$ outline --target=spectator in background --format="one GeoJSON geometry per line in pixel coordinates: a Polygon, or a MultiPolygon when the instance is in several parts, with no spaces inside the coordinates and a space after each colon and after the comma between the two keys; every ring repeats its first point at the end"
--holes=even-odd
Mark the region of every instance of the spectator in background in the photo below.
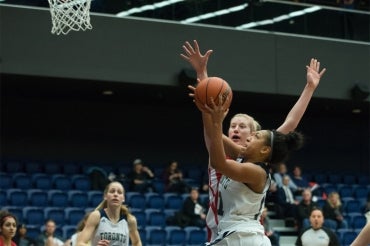
{"type": "Polygon", "coordinates": [[[295,165],[292,172],[293,174],[291,178],[294,183],[295,183],[299,190],[303,191],[306,188],[310,187],[309,182],[303,175],[302,177],[302,169],[299,165],[295,165]]]}
{"type": "Polygon", "coordinates": [[[313,209],[319,207],[317,203],[312,200],[312,194],[311,189],[307,188],[303,190],[302,195],[302,199],[298,205],[297,206],[297,214],[296,219],[299,231],[301,231],[309,227],[310,226],[309,217],[313,209]]]}
{"type": "Polygon", "coordinates": [[[286,218],[287,217],[292,218],[296,218],[297,207],[298,203],[294,198],[293,192],[289,186],[290,178],[288,175],[284,175],[282,181],[282,186],[278,188],[277,195],[277,203],[279,206],[281,210],[280,211],[280,217],[286,218]]]}
{"type": "Polygon", "coordinates": [[[17,228],[17,221],[15,216],[9,212],[5,210],[0,210],[0,245],[3,246],[17,246],[13,239],[16,234],[17,228]]]}
{"type": "Polygon", "coordinates": [[[269,208],[265,207],[262,212],[260,219],[261,224],[264,226],[265,231],[265,235],[270,239],[271,243],[272,246],[279,246],[279,242],[280,236],[278,232],[275,232],[270,224],[270,219],[268,215],[268,209],[269,208]]]}
{"type": "Polygon", "coordinates": [[[188,186],[188,185],[183,178],[183,174],[179,166],[178,162],[174,160],[170,162],[166,168],[163,173],[163,177],[165,184],[165,188],[167,192],[175,192],[181,194],[188,193],[190,190],[188,186]]]}
{"type": "Polygon", "coordinates": [[[309,219],[311,226],[302,231],[299,235],[296,241],[296,246],[309,246],[313,245],[328,246],[340,246],[340,244],[337,235],[332,230],[328,228],[323,226],[324,224],[324,218],[322,210],[318,208],[316,208],[311,211],[309,219]]]}
{"type": "Polygon", "coordinates": [[[348,224],[344,217],[343,216],[344,209],[341,202],[340,196],[338,192],[331,192],[328,196],[326,202],[323,207],[323,211],[325,219],[325,225],[330,228],[336,229],[341,228],[348,228],[348,224]]]}
{"type": "Polygon", "coordinates": [[[127,178],[129,179],[130,183],[130,190],[142,193],[148,192],[152,192],[154,191],[152,183],[152,181],[155,177],[154,174],[149,167],[143,165],[143,161],[140,159],[135,159],[133,163],[133,170],[128,174],[127,178]]]}
{"type": "Polygon", "coordinates": [[[289,178],[289,184],[288,184],[293,193],[300,192],[300,191],[297,185],[293,182],[288,173],[286,164],[284,163],[279,163],[277,166],[277,170],[273,173],[273,177],[278,187],[282,187],[283,185],[283,178],[286,174],[289,178]]]}
{"type": "Polygon", "coordinates": [[[36,245],[39,246],[64,246],[64,242],[60,236],[55,235],[56,225],[54,220],[50,219],[48,219],[45,224],[45,229],[41,234],[40,233],[36,239],[36,245]]]}
{"type": "Polygon", "coordinates": [[[17,233],[14,238],[14,242],[18,245],[16,246],[32,246],[36,245],[35,240],[27,236],[27,229],[26,224],[21,224],[19,225],[18,226],[17,233]]]}
{"type": "Polygon", "coordinates": [[[189,196],[185,199],[183,204],[182,211],[185,216],[189,218],[189,226],[197,226],[203,228],[205,227],[206,223],[205,219],[206,217],[206,212],[205,207],[201,202],[199,198],[199,192],[197,188],[193,187],[190,192],[189,196]]]}

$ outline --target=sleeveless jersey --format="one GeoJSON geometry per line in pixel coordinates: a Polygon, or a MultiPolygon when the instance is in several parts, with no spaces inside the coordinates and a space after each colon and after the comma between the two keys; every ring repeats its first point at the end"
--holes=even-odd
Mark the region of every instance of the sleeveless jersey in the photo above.
{"type": "MultiPolygon", "coordinates": [[[[223,175],[218,185],[219,191],[221,195],[220,197],[218,210],[220,215],[221,215],[218,226],[218,236],[210,245],[216,244],[228,236],[236,232],[255,233],[262,235],[264,235],[264,229],[259,220],[265,204],[266,193],[271,183],[271,177],[264,163],[259,163],[255,165],[261,166],[266,172],[267,177],[264,189],[262,193],[256,193],[249,188],[246,184],[235,181],[223,175]]],[[[238,162],[242,162],[242,160],[237,160],[238,162]]]]}
{"type": "Polygon", "coordinates": [[[208,211],[206,216],[207,238],[208,241],[211,241],[215,239],[217,235],[217,228],[219,220],[218,212],[219,194],[218,187],[222,174],[218,172],[213,168],[209,165],[208,164],[209,190],[209,206],[208,211]]]}
{"type": "MultiPolygon", "coordinates": [[[[220,196],[219,189],[219,185],[222,175],[221,173],[216,171],[210,164],[208,164],[209,190],[209,208],[206,217],[207,239],[207,241],[212,241],[216,238],[218,229],[217,228],[220,219],[220,215],[218,211],[219,205],[220,196]]],[[[242,159],[238,159],[237,161],[242,161],[242,159]]],[[[226,159],[232,159],[228,157],[227,157],[226,159]]]]}
{"type": "Polygon", "coordinates": [[[92,239],[91,246],[96,246],[100,240],[106,239],[110,241],[110,246],[129,246],[129,233],[128,224],[126,218],[126,216],[122,215],[119,220],[116,224],[111,222],[108,217],[104,210],[104,209],[99,210],[101,216],[99,224],[92,239]]]}

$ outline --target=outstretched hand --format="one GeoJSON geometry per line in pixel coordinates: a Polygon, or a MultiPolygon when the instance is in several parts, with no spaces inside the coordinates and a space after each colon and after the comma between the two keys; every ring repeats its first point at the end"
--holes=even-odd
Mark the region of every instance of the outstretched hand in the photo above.
{"type": "Polygon", "coordinates": [[[322,69],[321,73],[320,70],[320,62],[316,59],[312,58],[309,65],[306,66],[307,70],[307,76],[306,74],[307,80],[307,84],[312,87],[315,88],[317,87],[321,78],[324,74],[326,70],[326,68],[322,69]]]}
{"type": "Polygon", "coordinates": [[[208,50],[204,55],[200,53],[199,45],[198,44],[196,40],[194,40],[194,46],[192,46],[187,40],[185,43],[182,47],[183,47],[184,53],[180,54],[180,55],[184,60],[189,62],[197,73],[197,75],[203,74],[207,75],[207,66],[208,60],[213,51],[214,50],[208,50]]]}

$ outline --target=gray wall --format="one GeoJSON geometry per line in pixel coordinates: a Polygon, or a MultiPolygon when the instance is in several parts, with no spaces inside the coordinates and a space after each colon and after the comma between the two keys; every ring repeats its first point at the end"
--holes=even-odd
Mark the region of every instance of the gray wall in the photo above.
{"type": "Polygon", "coordinates": [[[309,37],[299,37],[280,34],[244,31],[238,31],[228,28],[177,24],[179,23],[127,18],[118,18],[108,15],[91,15],[93,30],[70,33],[66,36],[57,36],[50,33],[51,27],[50,13],[48,9],[20,8],[0,4],[1,28],[1,73],[71,78],[90,79],[102,81],[113,81],[149,84],[177,85],[177,75],[181,69],[189,65],[178,57],[182,51],[181,46],[185,40],[198,39],[203,50],[212,48],[214,52],[209,64],[209,74],[224,77],[231,84],[234,90],[289,95],[298,95],[305,80],[305,66],[311,57],[318,58],[328,70],[325,79],[316,94],[317,97],[344,99],[349,99],[349,89],[356,83],[370,85],[370,43],[351,43],[338,40],[327,40],[309,37]]]}
{"type": "MultiPolygon", "coordinates": [[[[149,87],[144,84],[178,86],[177,74],[189,65],[179,57],[184,40],[198,39],[203,49],[211,48],[215,51],[209,63],[209,74],[223,77],[229,81],[234,91],[244,91],[298,96],[305,83],[305,66],[311,57],[318,58],[328,70],[313,98],[348,99],[349,89],[356,83],[370,84],[370,44],[354,43],[305,37],[295,37],[277,34],[233,30],[225,28],[186,25],[135,19],[122,19],[111,16],[92,15],[93,30],[84,32],[72,32],[65,36],[55,36],[50,33],[51,27],[50,13],[46,10],[0,6],[1,48],[1,74],[38,75],[30,80],[26,79],[23,84],[38,84],[38,78],[44,77],[47,82],[73,87],[75,80],[113,82],[143,84],[143,90],[149,87]]],[[[15,97],[11,95],[1,99],[1,155],[7,155],[11,157],[102,161],[114,162],[125,159],[129,162],[138,157],[158,163],[165,163],[170,159],[181,159],[183,163],[206,163],[207,155],[203,142],[199,114],[188,100],[176,104],[164,101],[143,104],[130,101],[93,101],[80,98],[40,97],[36,95],[15,97]]],[[[321,102],[313,100],[299,128],[310,138],[306,147],[295,155],[290,162],[304,165],[306,169],[319,168],[330,170],[348,170],[369,173],[369,115],[357,117],[349,112],[335,114],[323,104],[316,111],[312,110],[314,105],[321,102]]],[[[297,97],[282,101],[259,96],[255,98],[239,94],[235,97],[230,115],[247,110],[267,128],[276,128],[283,120],[297,97]]],[[[18,81],[8,80],[5,84],[9,85],[18,81]]],[[[14,93],[20,95],[22,91],[14,93]]]]}

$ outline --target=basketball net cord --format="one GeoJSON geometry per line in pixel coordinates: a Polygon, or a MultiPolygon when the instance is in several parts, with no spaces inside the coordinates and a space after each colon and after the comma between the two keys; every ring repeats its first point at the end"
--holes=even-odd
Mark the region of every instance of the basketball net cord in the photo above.
{"type": "Polygon", "coordinates": [[[51,16],[52,22],[52,28],[51,33],[59,35],[62,34],[67,35],[71,30],[76,31],[83,30],[92,29],[92,25],[90,23],[90,12],[91,0],[48,0],[50,7],[51,16]]]}

